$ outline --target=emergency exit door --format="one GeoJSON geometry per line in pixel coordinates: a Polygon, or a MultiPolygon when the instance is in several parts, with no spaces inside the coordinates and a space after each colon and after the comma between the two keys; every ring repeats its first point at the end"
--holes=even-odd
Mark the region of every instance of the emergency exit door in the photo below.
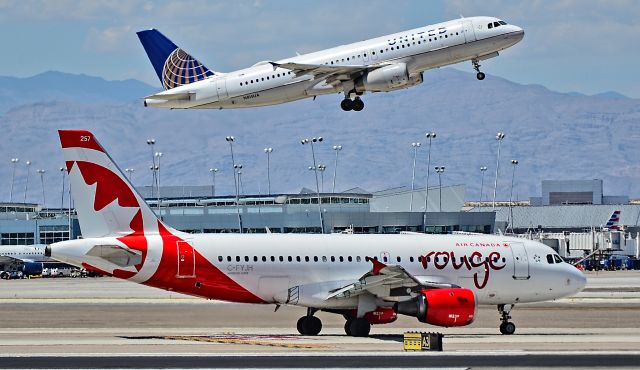
{"type": "Polygon", "coordinates": [[[195,254],[192,246],[188,242],[182,241],[177,241],[177,257],[178,261],[177,270],[177,277],[180,278],[195,277],[195,254]]]}

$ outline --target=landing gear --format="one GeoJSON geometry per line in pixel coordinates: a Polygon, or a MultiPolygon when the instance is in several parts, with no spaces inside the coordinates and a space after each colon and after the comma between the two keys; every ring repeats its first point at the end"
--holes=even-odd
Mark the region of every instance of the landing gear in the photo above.
{"type": "Polygon", "coordinates": [[[505,335],[509,335],[514,334],[516,328],[515,324],[509,321],[511,319],[510,312],[514,305],[505,305],[501,304],[503,305],[498,305],[498,310],[501,315],[501,319],[500,332],[505,335]]]}
{"type": "Polygon", "coordinates": [[[319,334],[322,328],[322,324],[321,320],[313,315],[316,310],[311,308],[309,308],[306,316],[301,317],[297,322],[297,328],[298,332],[302,335],[315,336],[319,334]]]}
{"type": "Polygon", "coordinates": [[[347,335],[357,337],[366,337],[369,335],[371,328],[371,324],[364,318],[351,318],[346,321],[344,328],[347,335]]]}
{"type": "Polygon", "coordinates": [[[485,76],[485,74],[479,70],[481,65],[480,65],[478,60],[477,59],[473,59],[472,62],[474,70],[478,73],[477,74],[476,76],[478,80],[484,80],[485,76]]]}
{"type": "Polygon", "coordinates": [[[364,102],[359,98],[361,97],[355,97],[355,99],[353,100],[346,98],[341,101],[341,106],[342,110],[347,111],[362,111],[364,107],[364,102]]]}

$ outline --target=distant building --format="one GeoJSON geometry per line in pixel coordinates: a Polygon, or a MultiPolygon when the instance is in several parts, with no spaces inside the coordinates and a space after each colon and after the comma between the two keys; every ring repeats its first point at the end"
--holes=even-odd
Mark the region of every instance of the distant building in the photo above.
{"type": "Polygon", "coordinates": [[[599,205],[622,204],[629,204],[629,196],[607,196],[603,195],[603,180],[599,179],[592,180],[542,180],[542,197],[530,197],[530,206],[568,205],[599,205]]]}

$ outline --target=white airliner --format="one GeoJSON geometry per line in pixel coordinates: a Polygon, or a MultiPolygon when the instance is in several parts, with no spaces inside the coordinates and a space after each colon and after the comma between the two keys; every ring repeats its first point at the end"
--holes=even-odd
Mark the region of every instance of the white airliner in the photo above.
{"type": "Polygon", "coordinates": [[[345,333],[355,336],[368,336],[372,324],[383,324],[395,321],[398,314],[414,316],[421,322],[447,327],[468,325],[475,319],[477,304],[498,306],[501,316],[500,332],[511,335],[516,329],[508,314],[515,304],[557,299],[579,292],[587,282],[584,275],[572,265],[566,263],[550,248],[541,243],[511,237],[479,234],[467,235],[429,235],[421,234],[377,235],[321,234],[188,234],[173,229],[159,220],[91,133],[87,131],[60,130],[60,138],[84,238],[51,244],[45,254],[60,261],[141,284],[206,298],[236,302],[299,306],[307,308],[307,314],[298,320],[297,329],[303,335],[317,335],[323,326],[315,313],[322,311],[345,316],[345,333]]]}
{"type": "Polygon", "coordinates": [[[27,275],[38,275],[42,273],[42,262],[45,262],[49,259],[45,257],[45,245],[38,244],[36,245],[6,245],[0,246],[0,264],[2,272],[0,274],[0,278],[7,278],[9,275],[7,271],[19,271],[27,275]]]}
{"type": "Polygon", "coordinates": [[[496,18],[483,16],[458,19],[307,54],[276,61],[262,61],[248,68],[227,73],[215,72],[206,67],[155,29],[137,32],[138,36],[165,90],[145,98],[144,105],[148,107],[171,108],[210,108],[214,109],[241,108],[274,105],[331,93],[344,93],[341,108],[346,111],[359,111],[365,108],[360,96],[367,92],[387,92],[411,87],[423,83],[423,71],[470,60],[480,81],[486,77],[480,70],[480,61],[497,56],[499,52],[518,43],[524,36],[523,29],[496,18]]]}

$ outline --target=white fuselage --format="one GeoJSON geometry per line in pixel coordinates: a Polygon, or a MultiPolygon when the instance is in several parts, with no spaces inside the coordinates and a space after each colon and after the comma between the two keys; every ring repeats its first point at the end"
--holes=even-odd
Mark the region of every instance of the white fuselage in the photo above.
{"type": "Polygon", "coordinates": [[[8,260],[16,260],[28,262],[41,262],[48,261],[44,254],[46,245],[4,245],[0,247],[0,261],[3,257],[7,257],[8,260]]]}
{"type": "MultiPolygon", "coordinates": [[[[422,71],[470,60],[480,60],[489,58],[520,41],[524,34],[522,29],[513,25],[503,25],[489,29],[486,25],[498,19],[491,17],[472,17],[459,19],[419,28],[281,60],[275,63],[292,63],[334,66],[367,66],[372,67],[399,64],[405,64],[411,83],[397,87],[406,88],[422,83],[422,71]]],[[[206,79],[161,92],[145,100],[145,106],[165,108],[237,108],[273,105],[326,94],[349,92],[353,86],[333,83],[329,84],[322,78],[302,73],[298,75],[287,68],[276,68],[268,62],[260,62],[252,67],[224,74],[218,73],[206,79]],[[162,95],[187,94],[189,99],[162,99],[162,95]]],[[[356,92],[375,91],[365,89],[356,92]]],[[[346,80],[354,78],[350,75],[346,80]]]]}
{"type": "MultiPolygon", "coordinates": [[[[265,303],[290,304],[319,308],[352,308],[358,305],[357,297],[350,299],[327,299],[327,293],[357,280],[373,266],[365,257],[377,257],[379,261],[389,265],[398,265],[417,278],[429,283],[458,285],[474,290],[479,304],[491,305],[543,301],[555,299],[574,294],[583,288],[586,280],[580,271],[565,262],[549,263],[547,256],[556,254],[552,249],[540,243],[516,238],[490,235],[367,235],[243,234],[179,234],[193,251],[207,259],[205,264],[193,258],[171,260],[170,267],[178,266],[178,273],[170,275],[171,279],[193,278],[206,286],[206,270],[210,264],[244,289],[258,297],[265,303]],[[292,300],[291,289],[295,290],[295,300],[292,300]]],[[[80,266],[86,264],[109,271],[114,267],[98,257],[92,258],[89,251],[97,245],[121,245],[117,238],[98,238],[63,242],[52,245],[52,258],[80,266]]],[[[153,277],[162,261],[176,256],[162,255],[160,246],[152,247],[160,238],[147,236],[149,246],[145,264],[138,274],[129,280],[176,291],[181,291],[174,283],[155,281],[153,277]]],[[[213,297],[202,293],[202,297],[234,301],[234,295],[220,286],[213,297]]],[[[184,293],[199,295],[190,290],[184,293]]],[[[377,302],[383,307],[386,302],[377,302]]]]}

